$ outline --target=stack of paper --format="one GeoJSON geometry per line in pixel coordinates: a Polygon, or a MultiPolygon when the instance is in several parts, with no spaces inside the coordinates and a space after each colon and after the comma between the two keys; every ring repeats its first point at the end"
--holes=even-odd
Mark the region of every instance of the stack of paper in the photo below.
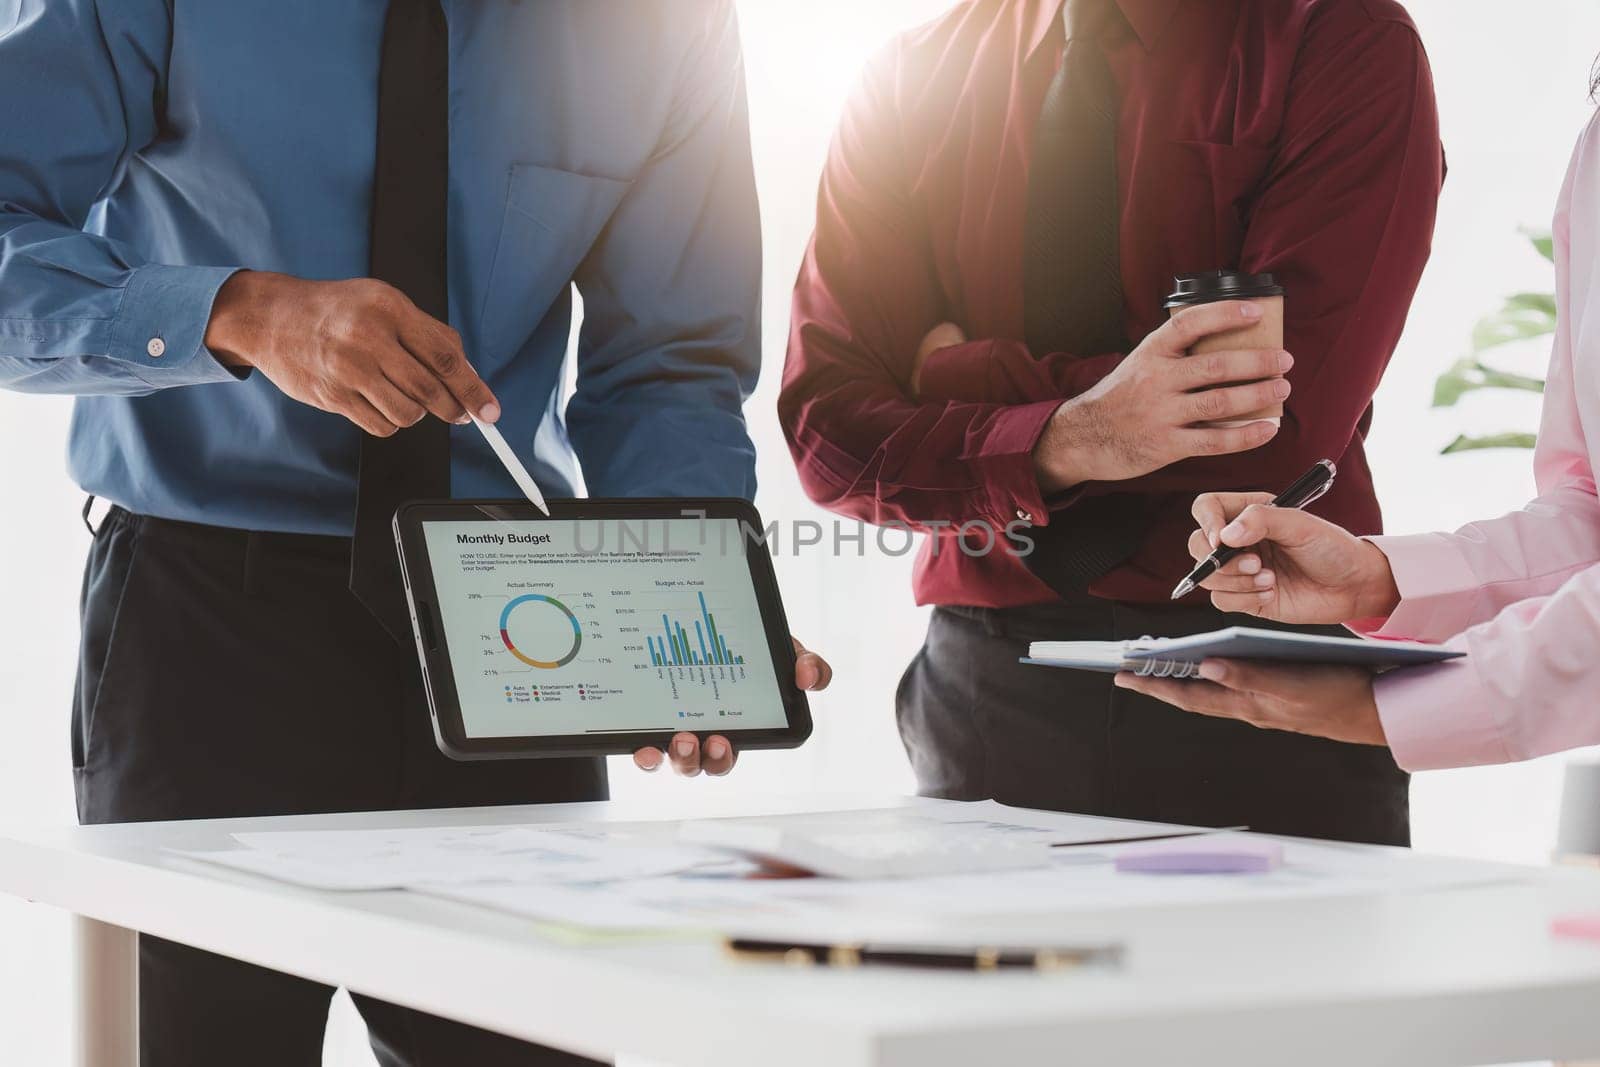
{"type": "Polygon", "coordinates": [[[798,830],[937,833],[1048,843],[1046,866],[997,875],[975,874],[872,881],[752,878],[753,866],[715,851],[676,843],[677,823],[494,826],[237,834],[238,850],[182,853],[192,858],[321,890],[408,890],[480,905],[545,922],[595,931],[710,931],[758,936],[823,931],[829,936],[891,937],[974,929],[984,923],[1148,907],[1426,890],[1502,881],[1515,876],[1513,868],[1385,850],[1295,841],[1286,842],[1281,867],[1257,874],[1167,876],[1117,872],[1116,856],[1142,839],[1203,831],[1180,827],[1011,809],[995,803],[920,802],[907,807],[773,817],[751,821],[798,830]]]}

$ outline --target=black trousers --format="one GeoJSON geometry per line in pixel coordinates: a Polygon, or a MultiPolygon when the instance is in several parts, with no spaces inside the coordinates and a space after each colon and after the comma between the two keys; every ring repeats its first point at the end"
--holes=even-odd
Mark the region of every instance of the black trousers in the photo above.
{"type": "Polygon", "coordinates": [[[1037,640],[1124,640],[1198,633],[1229,625],[1262,624],[1202,608],[1141,608],[1085,598],[1082,602],[1018,609],[940,608],[933,615],[925,645],[902,678],[896,705],[900,730],[923,794],[952,799],[995,799],[1012,805],[1117,817],[1218,826],[1243,825],[1265,832],[1395,845],[1409,845],[1408,779],[1384,748],[1343,744],[1193,715],[1112,685],[1112,676],[1020,664],[1029,642],[1037,640]]]}
{"type": "MultiPolygon", "coordinates": [[[[82,592],[82,642],[71,734],[78,814],[84,824],[588,800],[605,798],[604,763],[593,760],[458,764],[436,750],[413,651],[397,645],[346,589],[349,545],[345,539],[252,533],[150,519],[114,509],[95,536],[82,592]]],[[[318,1063],[332,988],[150,937],[141,938],[141,1063],[146,1067],[312,1067],[318,1063]]],[[[356,995],[383,1067],[525,1067],[592,1062],[356,995]]]]}

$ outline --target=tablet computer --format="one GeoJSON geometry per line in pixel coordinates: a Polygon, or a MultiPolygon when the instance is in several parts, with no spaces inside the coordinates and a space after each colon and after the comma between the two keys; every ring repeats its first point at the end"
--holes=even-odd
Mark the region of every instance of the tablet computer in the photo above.
{"type": "Polygon", "coordinates": [[[741,749],[796,748],[810,735],[812,724],[805,696],[795,685],[793,648],[759,514],[747,501],[726,499],[610,500],[551,500],[549,517],[525,502],[481,501],[415,502],[397,511],[394,526],[436,740],[445,755],[461,760],[616,754],[666,744],[675,733],[721,734],[741,749]]]}

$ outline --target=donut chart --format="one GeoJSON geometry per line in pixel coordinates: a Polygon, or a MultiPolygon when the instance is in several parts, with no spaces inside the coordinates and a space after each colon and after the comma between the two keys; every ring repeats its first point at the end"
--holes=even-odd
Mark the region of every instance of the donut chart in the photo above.
{"type": "Polygon", "coordinates": [[[561,668],[578,657],[582,643],[582,629],[578,619],[566,605],[552,597],[540,594],[527,594],[512,599],[505,606],[500,617],[499,628],[502,640],[507,650],[520,661],[534,668],[547,670],[561,668]],[[510,628],[513,614],[524,605],[543,605],[545,610],[552,609],[561,613],[571,628],[571,646],[558,658],[551,660],[537,659],[518,648],[511,635],[510,628]]]}

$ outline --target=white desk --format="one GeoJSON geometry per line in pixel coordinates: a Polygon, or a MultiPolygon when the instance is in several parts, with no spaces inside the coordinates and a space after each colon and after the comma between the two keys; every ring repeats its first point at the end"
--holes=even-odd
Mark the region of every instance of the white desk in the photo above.
{"type": "MultiPolygon", "coordinates": [[[[709,797],[692,809],[643,811],[605,804],[49,829],[0,838],[0,890],[82,915],[101,970],[86,987],[83,1018],[93,1025],[82,1059],[96,1067],[132,1065],[128,989],[134,929],[602,1059],[629,1053],[670,1064],[787,1067],[964,1067],[971,1064],[1143,1064],[1240,1067],[1479,1064],[1600,1054],[1600,947],[1554,941],[1547,933],[1552,916],[1600,908],[1600,871],[1528,869],[1523,883],[1414,894],[1076,915],[1058,921],[1062,939],[1127,939],[1130,961],[1121,973],[957,975],[896,971],[795,971],[730,963],[709,943],[662,943],[577,949],[548,943],[517,918],[406,893],[335,894],[304,890],[172,857],[163,848],[226,848],[230,831],[630,819],[734,813],[709,797]]],[[[814,798],[756,805],[762,813],[896,804],[888,799],[814,798]]]]}

